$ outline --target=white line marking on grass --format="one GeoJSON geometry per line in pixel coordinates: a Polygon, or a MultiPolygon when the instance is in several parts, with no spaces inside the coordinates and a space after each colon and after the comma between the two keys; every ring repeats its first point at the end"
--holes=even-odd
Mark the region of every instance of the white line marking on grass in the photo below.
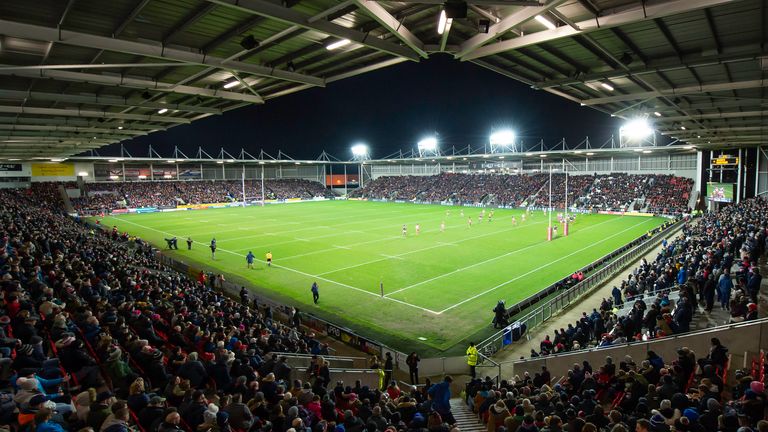
{"type": "Polygon", "coordinates": [[[334,245],[332,246],[335,248],[343,249],[350,250],[351,250],[351,248],[346,246],[334,245]]]}
{"type": "Polygon", "coordinates": [[[446,242],[438,241],[437,243],[442,245],[453,246],[458,246],[458,244],[456,243],[446,242]]]}
{"type": "Polygon", "coordinates": [[[303,242],[310,242],[310,240],[302,238],[295,238],[295,240],[303,242]]]}
{"type": "MultiPolygon", "coordinates": [[[[383,261],[391,258],[382,258],[380,259],[372,260],[365,262],[322,273],[319,275],[324,275],[367,265],[383,261]]],[[[481,238],[505,232],[523,228],[524,227],[515,227],[503,230],[496,231],[473,237],[460,240],[456,242],[456,244],[481,238]]],[[[414,250],[399,254],[393,255],[393,257],[399,257],[437,248],[445,246],[442,244],[438,244],[431,246],[414,250]]],[[[530,224],[528,226],[545,224],[543,222],[530,224]]]]}
{"type": "MultiPolygon", "coordinates": [[[[400,300],[391,298],[383,297],[379,294],[323,277],[320,275],[315,275],[288,267],[273,263],[271,267],[279,268],[302,275],[320,280],[367,294],[374,297],[390,301],[434,314],[438,314],[438,312],[400,300]]],[[[178,235],[153,228],[124,219],[117,218],[122,221],[131,224],[166,235],[179,237],[178,235]]],[[[228,253],[240,257],[243,255],[226,249],[218,248],[217,251],[228,253]]],[[[194,243],[206,246],[208,245],[206,243],[195,241],[194,243]]],[[[256,260],[259,262],[266,264],[265,260],[256,260]]]]}
{"type": "MultiPolygon", "coordinates": [[[[548,244],[548,242],[537,242],[522,248],[514,250],[476,263],[463,267],[454,270],[408,286],[399,289],[391,292],[384,296],[388,296],[434,281],[460,272],[472,268],[492,262],[499,259],[514,255],[532,248],[548,244]]],[[[609,219],[607,220],[581,229],[580,232],[586,231],[588,229],[593,228],[617,219],[609,219]]]]}
{"type": "Polygon", "coordinates": [[[558,259],[550,262],[543,266],[531,270],[521,275],[486,290],[438,312],[437,315],[440,315],[445,312],[477,298],[509,284],[519,279],[549,266],[595,246],[634,228],[653,219],[648,219],[610,236],[590,245],[573,252],[558,259]]]}
{"type": "Polygon", "coordinates": [[[389,259],[394,259],[403,260],[405,259],[399,256],[395,255],[380,254],[380,256],[381,256],[385,257],[389,259]]]}

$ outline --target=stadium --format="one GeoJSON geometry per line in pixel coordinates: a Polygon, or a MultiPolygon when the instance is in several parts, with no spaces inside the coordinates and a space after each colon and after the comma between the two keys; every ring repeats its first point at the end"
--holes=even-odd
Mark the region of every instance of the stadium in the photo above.
{"type": "Polygon", "coordinates": [[[0,3],[0,309],[0,427],[19,432],[635,432],[768,432],[768,394],[765,390],[768,338],[768,289],[762,282],[768,243],[767,3],[759,0],[114,0],[7,1],[0,3]]]}

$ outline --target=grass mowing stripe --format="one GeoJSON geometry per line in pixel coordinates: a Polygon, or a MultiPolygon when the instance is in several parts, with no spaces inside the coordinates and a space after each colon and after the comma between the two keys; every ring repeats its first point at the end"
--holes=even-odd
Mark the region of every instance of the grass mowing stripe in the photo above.
{"type": "MultiPolygon", "coordinates": [[[[519,253],[532,248],[548,244],[548,241],[540,241],[522,248],[518,249],[481,261],[452,271],[399,289],[385,295],[385,297],[396,294],[403,291],[452,275],[468,269],[476,267],[506,257],[519,253]]],[[[580,230],[582,232],[592,228],[594,228],[609,222],[615,221],[618,219],[609,219],[594,225],[591,225],[580,230]]]]}
{"type": "MultiPolygon", "coordinates": [[[[392,258],[382,258],[361,263],[326,272],[320,274],[322,275],[334,273],[379,262],[392,258]]],[[[394,255],[394,257],[399,257],[425,251],[443,247],[448,244],[441,243],[436,245],[414,250],[400,254],[394,255]]],[[[493,232],[482,235],[457,241],[456,243],[459,243],[493,235],[498,235],[499,232],[493,232]]],[[[524,228],[524,227],[516,227],[500,231],[503,232],[524,228]]],[[[535,225],[543,224],[543,222],[527,224],[525,227],[527,227],[535,225]]]]}
{"type": "MultiPolygon", "coordinates": [[[[285,270],[334,284],[383,299],[405,305],[434,314],[438,314],[435,311],[415,305],[409,303],[401,300],[385,298],[373,292],[336,281],[322,277],[322,275],[315,275],[292,268],[272,263],[272,267],[285,269],[285,270]]],[[[167,235],[176,236],[175,234],[159,230],[133,222],[123,220],[126,222],[138,226],[142,228],[152,230],[167,235]]],[[[217,251],[228,253],[241,257],[242,255],[226,249],[217,248],[217,251]]],[[[195,241],[193,242],[197,244],[206,245],[206,243],[195,241]]],[[[266,264],[265,260],[258,259],[257,261],[266,264]]]]}
{"type": "MultiPolygon", "coordinates": [[[[503,283],[453,305],[439,312],[438,315],[455,308],[465,303],[475,299],[481,296],[496,290],[497,289],[535,272],[541,270],[541,268],[535,268],[523,274],[503,283]]],[[[554,264],[593,247],[634,228],[642,224],[649,222],[649,220],[644,220],[621,231],[603,239],[597,242],[566,255],[563,256],[547,264],[547,266],[554,264]]]]}

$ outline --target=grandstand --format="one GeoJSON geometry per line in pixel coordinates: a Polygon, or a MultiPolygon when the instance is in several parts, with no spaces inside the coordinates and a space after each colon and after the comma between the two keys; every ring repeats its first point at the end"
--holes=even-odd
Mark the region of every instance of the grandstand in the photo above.
{"type": "MultiPolygon", "coordinates": [[[[21,432],[768,432],[768,358],[768,290],[763,282],[768,244],[768,165],[766,113],[768,4],[765,0],[284,0],[7,0],[0,3],[0,347],[0,429],[21,432]],[[495,127],[487,140],[435,134],[404,144],[353,145],[350,158],[325,152],[322,132],[305,147],[232,149],[226,128],[167,146],[145,145],[163,131],[183,125],[195,131],[252,104],[269,111],[275,98],[314,89],[406,62],[415,64],[437,55],[490,71],[622,123],[608,138],[554,139],[548,128],[567,117],[557,106],[538,107],[504,88],[492,88],[535,125],[518,124],[521,133],[495,127]],[[550,137],[523,136],[538,127],[550,137]]],[[[354,105],[385,124],[411,100],[394,106],[354,105]]],[[[330,129],[344,120],[309,103],[330,129]]],[[[451,90],[432,75],[426,80],[451,97],[451,90]]],[[[304,128],[300,115],[285,120],[288,127],[304,128]]],[[[462,106],[488,103],[456,95],[462,106]]],[[[429,99],[417,101],[421,111],[431,111],[429,99]]],[[[382,87],[373,74],[359,80],[382,87]]],[[[467,86],[492,86],[462,77],[467,86]]],[[[256,132],[247,143],[266,141],[256,132]]]]}

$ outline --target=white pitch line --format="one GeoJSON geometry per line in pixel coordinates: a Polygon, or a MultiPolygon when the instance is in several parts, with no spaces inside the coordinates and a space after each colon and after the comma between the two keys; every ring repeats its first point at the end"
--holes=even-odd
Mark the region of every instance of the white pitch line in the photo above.
{"type": "Polygon", "coordinates": [[[583,251],[593,247],[629,230],[633,229],[639,225],[646,223],[651,220],[650,218],[632,226],[595,243],[593,243],[558,259],[550,262],[543,266],[531,270],[525,273],[482,292],[466,299],[438,312],[437,315],[440,315],[445,312],[486,294],[511,283],[519,279],[553,264],[563,260],[583,251]]]}
{"type": "MultiPolygon", "coordinates": [[[[411,285],[399,289],[391,292],[384,296],[389,296],[445,277],[461,272],[465,270],[489,263],[499,259],[514,255],[529,249],[547,244],[547,242],[536,242],[534,244],[499,255],[479,262],[460,268],[454,270],[411,285]]],[[[580,233],[589,229],[594,228],[606,223],[617,220],[618,219],[610,219],[584,228],[579,231],[580,233]]]]}
{"type": "MultiPolygon", "coordinates": [[[[403,260],[405,259],[399,256],[395,255],[380,254],[380,256],[381,256],[385,257],[389,259],[394,259],[403,260]]],[[[386,295],[385,296],[386,298],[386,295]]]]}
{"type": "MultiPolygon", "coordinates": [[[[400,300],[380,296],[379,294],[333,280],[325,278],[320,275],[315,275],[298,270],[273,263],[271,267],[279,268],[302,275],[320,280],[357,291],[382,299],[405,305],[417,309],[434,314],[439,314],[435,311],[400,300]]],[[[123,219],[119,219],[124,222],[167,235],[179,237],[173,233],[163,231],[123,219]]],[[[242,258],[242,255],[226,249],[217,248],[217,251],[228,253],[242,258]]],[[[208,245],[206,243],[195,241],[194,243],[206,246],[208,245]]],[[[266,262],[262,260],[256,260],[262,263],[266,262]]]]}
{"type": "Polygon", "coordinates": [[[346,246],[334,245],[332,246],[335,248],[343,249],[350,250],[351,250],[351,248],[346,246]]]}
{"type": "MultiPolygon", "coordinates": [[[[372,260],[365,262],[322,273],[319,275],[324,275],[367,265],[387,260],[388,258],[382,258],[380,259],[372,260]]],[[[473,237],[463,239],[456,242],[456,244],[481,238],[493,235],[497,235],[501,233],[523,228],[519,226],[500,231],[496,231],[473,237]]],[[[444,246],[443,243],[431,246],[414,250],[399,254],[393,256],[399,257],[437,248],[444,246]]],[[[532,223],[525,226],[539,225],[544,224],[544,221],[539,223],[532,223]]]]}

